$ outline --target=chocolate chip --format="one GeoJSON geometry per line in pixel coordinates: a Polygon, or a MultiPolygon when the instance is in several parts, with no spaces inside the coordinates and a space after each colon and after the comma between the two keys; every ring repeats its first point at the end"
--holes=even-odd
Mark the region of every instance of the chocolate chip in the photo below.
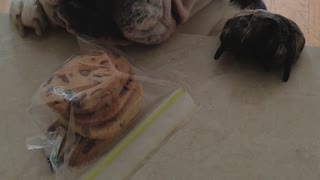
{"type": "Polygon", "coordinates": [[[70,83],[70,82],[66,75],[64,74],[62,75],[58,75],[58,77],[62,82],[66,83],[70,83]]]}
{"type": "Polygon", "coordinates": [[[120,128],[124,127],[123,126],[122,122],[121,124],[120,122],[120,128]]]}
{"type": "Polygon", "coordinates": [[[95,140],[92,140],[88,142],[84,147],[82,151],[82,153],[86,154],[89,153],[96,144],[95,140]]]}
{"type": "Polygon", "coordinates": [[[117,70],[119,70],[119,66],[117,64],[115,65],[117,70]]]}
{"type": "Polygon", "coordinates": [[[90,73],[90,71],[86,70],[81,70],[80,73],[82,76],[88,76],[90,73]]]}
{"type": "Polygon", "coordinates": [[[60,104],[60,101],[55,101],[53,102],[55,105],[60,104]]]}
{"type": "Polygon", "coordinates": [[[101,78],[102,77],[110,76],[110,74],[104,73],[99,73],[97,74],[93,74],[93,77],[101,78]]]}
{"type": "Polygon", "coordinates": [[[100,65],[104,65],[108,63],[110,63],[106,60],[103,61],[102,62],[101,60],[100,65]]]}
{"type": "Polygon", "coordinates": [[[104,76],[100,74],[99,74],[94,74],[93,77],[95,77],[100,78],[104,76]]]}
{"type": "Polygon", "coordinates": [[[95,61],[95,58],[91,58],[91,61],[95,61]]]}
{"type": "Polygon", "coordinates": [[[120,97],[124,96],[129,89],[128,87],[124,86],[121,92],[120,93],[120,97]]]}

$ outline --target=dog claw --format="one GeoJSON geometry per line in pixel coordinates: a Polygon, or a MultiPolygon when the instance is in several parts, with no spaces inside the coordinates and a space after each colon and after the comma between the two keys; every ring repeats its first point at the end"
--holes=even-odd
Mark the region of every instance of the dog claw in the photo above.
{"type": "Polygon", "coordinates": [[[43,31],[39,20],[36,18],[32,20],[34,21],[32,22],[35,33],[39,36],[42,36],[43,35],[43,31]]]}
{"type": "Polygon", "coordinates": [[[16,24],[19,34],[24,37],[26,33],[25,32],[25,28],[21,18],[21,15],[16,15],[16,20],[17,24],[16,24]]]}

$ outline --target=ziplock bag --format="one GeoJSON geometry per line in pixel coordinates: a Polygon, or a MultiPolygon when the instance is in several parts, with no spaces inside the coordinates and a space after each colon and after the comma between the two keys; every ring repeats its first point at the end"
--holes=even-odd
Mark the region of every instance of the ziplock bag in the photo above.
{"type": "Polygon", "coordinates": [[[54,171],[57,179],[121,179],[130,177],[150,154],[155,151],[166,138],[179,127],[193,111],[196,106],[192,98],[184,89],[173,83],[156,78],[155,76],[132,65],[124,54],[113,48],[94,48],[81,46],[83,50],[69,59],[44,83],[40,87],[33,98],[33,102],[28,111],[32,119],[43,132],[40,136],[27,138],[27,147],[31,150],[39,150],[46,155],[49,167],[54,171]]]}

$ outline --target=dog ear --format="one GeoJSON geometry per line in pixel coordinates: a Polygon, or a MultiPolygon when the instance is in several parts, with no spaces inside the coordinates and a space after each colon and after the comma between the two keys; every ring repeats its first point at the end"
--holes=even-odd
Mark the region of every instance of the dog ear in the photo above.
{"type": "Polygon", "coordinates": [[[218,60],[223,53],[224,51],[224,46],[223,48],[222,43],[219,48],[217,50],[214,57],[215,60],[218,60]]]}

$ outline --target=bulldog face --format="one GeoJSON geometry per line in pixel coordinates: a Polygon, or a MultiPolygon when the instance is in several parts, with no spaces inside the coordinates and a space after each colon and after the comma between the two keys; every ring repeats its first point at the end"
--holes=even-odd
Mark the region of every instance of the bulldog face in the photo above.
{"type": "Polygon", "coordinates": [[[176,26],[176,21],[171,15],[171,5],[171,1],[163,0],[65,0],[59,2],[58,11],[59,16],[65,23],[70,32],[77,34],[98,38],[101,37],[123,37],[132,41],[147,44],[158,44],[167,39],[174,30],[176,26]]]}
{"type": "MultiPolygon", "coordinates": [[[[257,4],[263,4],[262,0],[12,0],[11,9],[11,17],[18,28],[23,33],[25,29],[32,28],[39,36],[50,27],[66,26],[68,30],[76,35],[93,37],[100,39],[108,39],[112,41],[115,39],[123,39],[144,44],[157,44],[161,43],[169,38],[179,24],[186,22],[192,14],[211,3],[217,3],[218,6],[222,5],[231,9],[236,8],[258,8],[257,4]]],[[[221,8],[221,13],[223,13],[224,8],[221,8]]]]}
{"type": "MultiPolygon", "coordinates": [[[[194,5],[200,0],[13,0],[11,6],[11,17],[18,28],[22,33],[26,29],[33,29],[39,36],[50,27],[55,27],[59,26],[66,27],[72,33],[82,36],[87,36],[100,39],[123,39],[144,44],[158,44],[168,39],[175,29],[177,24],[181,24],[187,21],[194,5]]],[[[203,8],[214,0],[201,0],[203,8]]],[[[231,0],[218,0],[226,2],[231,0]]]]}

